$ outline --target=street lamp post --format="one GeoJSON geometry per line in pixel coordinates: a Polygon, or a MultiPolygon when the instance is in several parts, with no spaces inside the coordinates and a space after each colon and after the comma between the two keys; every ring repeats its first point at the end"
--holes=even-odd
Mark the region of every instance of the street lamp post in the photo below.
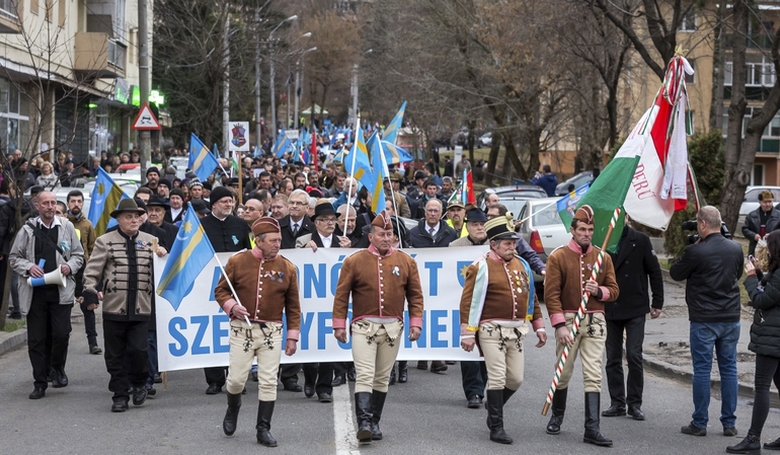
{"type": "MultiPolygon", "coordinates": [[[[272,140],[274,144],[277,136],[276,107],[275,92],[275,75],[274,52],[271,52],[270,67],[270,81],[272,125],[272,140]]],[[[293,15],[280,22],[269,34],[269,42],[273,49],[274,44],[273,41],[273,33],[282,25],[287,22],[296,20],[299,16],[293,15]]]]}
{"type": "MultiPolygon", "coordinates": [[[[351,92],[353,100],[352,113],[352,121],[353,129],[357,129],[358,109],[358,96],[359,92],[358,77],[358,73],[359,65],[357,61],[353,66],[352,83],[351,88],[351,92]]],[[[366,55],[372,52],[374,49],[369,49],[361,55],[366,55]]]]}
{"type": "Polygon", "coordinates": [[[295,92],[294,117],[296,123],[296,127],[298,127],[299,105],[300,94],[302,87],[303,80],[303,76],[301,70],[302,66],[301,63],[305,55],[310,52],[317,50],[317,47],[313,47],[303,52],[296,62],[295,92]]]}

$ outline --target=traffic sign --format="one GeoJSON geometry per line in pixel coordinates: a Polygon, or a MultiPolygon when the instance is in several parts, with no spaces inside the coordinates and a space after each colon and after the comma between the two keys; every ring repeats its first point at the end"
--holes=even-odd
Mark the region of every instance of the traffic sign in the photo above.
{"type": "Polygon", "coordinates": [[[161,130],[162,127],[153,113],[148,103],[143,103],[132,125],[133,130],[161,130]]]}

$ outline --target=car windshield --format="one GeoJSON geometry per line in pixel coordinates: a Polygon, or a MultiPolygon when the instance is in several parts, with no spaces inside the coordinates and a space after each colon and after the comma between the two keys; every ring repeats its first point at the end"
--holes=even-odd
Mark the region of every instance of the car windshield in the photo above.
{"type": "Polygon", "coordinates": [[[557,211],[557,206],[554,202],[553,204],[539,205],[532,206],[533,213],[532,218],[532,223],[534,227],[558,224],[562,224],[562,221],[557,211]]]}

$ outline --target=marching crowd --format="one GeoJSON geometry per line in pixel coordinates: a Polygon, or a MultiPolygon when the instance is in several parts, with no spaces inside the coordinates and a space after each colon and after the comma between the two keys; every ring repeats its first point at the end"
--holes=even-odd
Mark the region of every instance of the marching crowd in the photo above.
{"type": "MultiPolygon", "coordinates": [[[[91,354],[104,354],[114,412],[122,412],[156,394],[154,384],[161,379],[156,365],[155,306],[152,255],[167,256],[187,211],[196,213],[215,252],[236,252],[227,263],[214,295],[230,320],[230,365],[205,369],[206,394],[228,393],[223,432],[234,434],[247,381],[258,381],[257,441],[266,446],[278,445],[270,431],[279,381],[284,390],[331,403],[333,388],[354,380],[358,440],[363,443],[384,439],[379,426],[390,384],[409,381],[406,362],[396,362],[402,335],[416,340],[422,327],[424,301],[416,262],[404,251],[408,248],[455,248],[482,245],[489,247],[468,268],[460,304],[461,346],[465,351],[479,350],[485,361],[460,362],[467,408],[486,408],[490,440],[505,444],[514,442],[505,428],[503,408],[523,382],[526,337],[533,332],[537,348],[549,340],[539,302],[544,300],[558,357],[567,349],[568,358],[549,397],[551,416],[545,431],[554,436],[562,431],[575,360],[580,358],[585,397],[584,442],[601,446],[613,445],[601,431],[600,417],[626,416],[644,421],[642,347],[646,317],[659,318],[664,302],[660,268],[648,237],[626,224],[615,253],[603,255],[592,243],[594,227],[593,211],[586,205],[577,210],[570,227],[571,241],[555,250],[544,263],[515,231],[514,219],[494,193],[487,196],[482,209],[453,197],[457,181],[423,169],[392,172],[384,184],[385,203],[377,213],[371,209],[372,197],[333,162],[319,172],[311,166],[290,164],[272,156],[244,157],[242,179],[213,175],[203,182],[191,175],[177,181],[166,179],[167,170],[148,168],[146,184],[111,213],[118,227],[98,238],[82,211],[84,195],[74,188],[63,208],[46,186],[33,186],[30,198],[13,197],[6,182],[0,183],[0,196],[10,199],[0,211],[0,239],[4,263],[16,272],[17,310],[27,317],[29,354],[35,387],[29,399],[44,399],[49,383],[54,389],[68,386],[66,367],[72,305],[81,305],[91,354]],[[342,343],[352,337],[353,362],[279,365],[281,352],[295,354],[300,326],[300,304],[295,265],[283,257],[285,248],[361,248],[343,262],[333,303],[333,335],[342,343]],[[11,230],[11,208],[20,204],[28,220],[17,234],[11,230]],[[602,369],[605,351],[610,408],[601,411],[602,369]],[[94,311],[102,309],[103,350],[98,345],[94,311]],[[534,285],[534,272],[545,277],[543,297],[534,285]],[[628,365],[627,379],[622,368],[624,349],[628,365]],[[404,310],[409,310],[408,332],[404,326],[404,310]],[[347,307],[352,301],[352,319],[347,321],[347,307]],[[584,318],[576,317],[584,300],[584,318]]],[[[715,347],[721,376],[723,434],[736,436],[736,374],[732,381],[739,330],[739,279],[743,262],[741,247],[720,235],[720,213],[713,207],[703,207],[696,216],[701,242],[690,247],[671,269],[672,279],[687,280],[686,296],[691,318],[691,349],[694,362],[693,421],[680,431],[695,436],[706,435],[710,372],[715,347]]],[[[746,285],[758,310],[750,349],[757,351],[757,399],[751,429],[744,441],[728,451],[753,450],[767,415],[770,381],[777,378],[780,355],[776,347],[780,283],[772,277],[780,262],[780,234],[768,235],[769,273],[765,276],[748,260],[746,285]]],[[[440,374],[452,365],[436,360],[417,363],[416,368],[440,374]]],[[[780,440],[765,444],[765,448],[780,449],[780,440]]]]}

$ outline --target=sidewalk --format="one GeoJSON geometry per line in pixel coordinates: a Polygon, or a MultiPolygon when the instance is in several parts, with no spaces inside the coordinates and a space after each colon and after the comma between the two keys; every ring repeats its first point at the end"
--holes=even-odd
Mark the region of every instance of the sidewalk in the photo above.
{"type": "MultiPolygon", "coordinates": [[[[0,331],[0,357],[6,353],[21,347],[26,344],[27,338],[27,330],[25,326],[12,332],[6,332],[0,331]]],[[[71,324],[83,324],[83,315],[78,307],[75,304],[71,314],[71,324]]]]}
{"type": "MultiPolygon", "coordinates": [[[[689,345],[689,324],[687,307],[685,301],[685,282],[679,283],[672,280],[668,272],[664,271],[665,302],[661,316],[654,320],[648,318],[645,329],[645,336],[643,347],[645,368],[662,375],[681,380],[689,384],[692,380],[693,370],[689,345]]],[[[754,382],[755,354],[747,350],[750,339],[750,328],[753,318],[752,309],[743,306],[740,337],[737,349],[739,393],[744,396],[753,398],[754,394],[754,382]]],[[[711,377],[713,389],[719,390],[720,384],[717,363],[714,359],[711,377]]]]}

